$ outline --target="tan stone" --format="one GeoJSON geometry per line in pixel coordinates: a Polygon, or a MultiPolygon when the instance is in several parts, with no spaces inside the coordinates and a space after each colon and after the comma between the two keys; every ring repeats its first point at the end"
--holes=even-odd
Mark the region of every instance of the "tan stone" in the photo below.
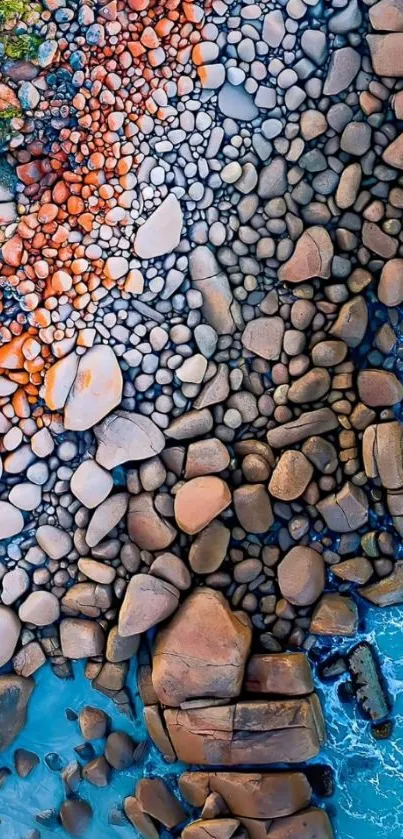
{"type": "Polygon", "coordinates": [[[313,475],[313,466],[302,452],[290,449],[284,452],[281,456],[273,472],[269,485],[269,493],[276,498],[285,501],[290,501],[299,498],[305,491],[313,475]]]}
{"type": "Polygon", "coordinates": [[[179,801],[171,792],[162,778],[143,778],[138,783],[136,787],[136,797],[142,811],[164,825],[166,828],[171,829],[186,819],[186,814],[179,801]]]}
{"type": "Polygon", "coordinates": [[[245,688],[248,693],[260,693],[289,696],[302,696],[313,692],[314,686],[311,668],[307,656],[302,653],[279,653],[275,654],[258,654],[251,657],[247,666],[245,688]]]}
{"type": "Polygon", "coordinates": [[[365,472],[369,478],[375,478],[379,476],[382,486],[390,490],[397,490],[403,487],[403,425],[397,421],[392,421],[369,426],[365,429],[363,437],[363,456],[365,472]]]}
{"type": "Polygon", "coordinates": [[[151,704],[144,708],[143,713],[144,719],[148,734],[156,747],[162,754],[166,762],[171,763],[176,761],[176,754],[166,731],[165,725],[160,706],[151,704]]]}
{"type": "Polygon", "coordinates": [[[396,0],[381,0],[369,8],[369,16],[372,27],[376,30],[387,31],[387,30],[395,32],[403,31],[403,9],[401,4],[396,0]]]}
{"type": "Polygon", "coordinates": [[[365,587],[358,589],[358,593],[368,601],[377,606],[382,607],[403,603],[403,561],[397,561],[394,566],[392,573],[387,577],[365,587]]]}
{"type": "Polygon", "coordinates": [[[79,659],[101,655],[103,651],[105,643],[105,639],[103,631],[101,627],[96,621],[73,618],[65,618],[60,625],[60,637],[62,652],[66,658],[79,659]]]}
{"type": "MultiPolygon", "coordinates": [[[[403,76],[403,33],[395,32],[384,35],[379,35],[371,34],[366,36],[370,51],[373,68],[376,74],[387,77],[399,77],[403,76]]],[[[384,156],[385,162],[389,162],[384,156]]]]}
{"type": "Polygon", "coordinates": [[[216,476],[202,476],[190,480],[182,485],[175,497],[175,516],[178,526],[185,532],[191,535],[196,534],[204,528],[224,510],[231,504],[231,493],[226,482],[216,476]]]}
{"type": "Polygon", "coordinates": [[[245,484],[235,490],[233,496],[235,511],[240,524],[246,532],[253,533],[266,533],[270,528],[274,520],[269,496],[265,485],[261,484],[245,484]]]}
{"type": "Polygon", "coordinates": [[[381,407],[394,405],[401,401],[403,397],[403,387],[394,373],[384,370],[370,369],[360,371],[358,375],[358,390],[361,401],[370,407],[381,407]]]}
{"type": "Polygon", "coordinates": [[[245,348],[262,358],[269,360],[273,360],[279,358],[282,349],[285,326],[283,319],[277,316],[271,317],[263,317],[252,320],[248,322],[242,335],[242,343],[245,348]]]}
{"type": "Polygon", "coordinates": [[[300,813],[284,818],[274,820],[270,823],[256,820],[245,819],[241,819],[241,822],[246,829],[250,839],[334,839],[332,827],[328,816],[325,810],[317,808],[310,808],[300,813]]]}
{"type": "Polygon", "coordinates": [[[333,635],[350,636],[354,635],[357,630],[358,622],[358,613],[356,604],[351,598],[335,593],[330,593],[323,596],[317,606],[312,617],[310,628],[311,633],[321,635],[333,635]]]}
{"type": "Polygon", "coordinates": [[[335,429],[338,425],[338,421],[334,412],[327,407],[307,412],[304,412],[296,419],[270,430],[267,434],[268,443],[275,448],[280,448],[287,447],[306,439],[313,435],[322,434],[335,429]]]}
{"type": "Polygon", "coordinates": [[[389,307],[394,307],[400,305],[403,301],[403,259],[399,258],[395,258],[387,261],[383,267],[378,287],[378,298],[383,304],[389,307]]]}
{"type": "Polygon", "coordinates": [[[124,811],[127,817],[133,826],[144,839],[159,839],[159,833],[151,818],[142,811],[138,802],[135,796],[129,796],[124,799],[123,804],[124,811]]]}
{"type": "Polygon", "coordinates": [[[322,593],[325,585],[325,570],[322,556],[316,551],[310,548],[302,546],[296,546],[289,551],[278,566],[278,582],[282,594],[290,603],[300,606],[306,606],[315,602],[322,593]]]}
{"type": "Polygon", "coordinates": [[[230,460],[230,455],[226,446],[218,438],[211,438],[204,440],[190,444],[187,454],[185,474],[186,480],[203,475],[207,475],[222,471],[228,467],[230,460]]]}
{"type": "MultiPolygon", "coordinates": [[[[382,156],[385,163],[395,168],[399,169],[403,169],[403,134],[400,134],[393,142],[388,145],[382,156]]],[[[403,44],[403,32],[399,37],[401,47],[403,44]]],[[[386,61],[391,60],[391,57],[386,57],[386,61]]],[[[401,75],[403,75],[403,62],[402,67],[401,75]]],[[[402,60],[400,55],[399,62],[403,61],[402,60]]]]}
{"type": "Polygon", "coordinates": [[[363,585],[370,579],[374,572],[372,564],[366,557],[362,556],[349,559],[332,566],[331,569],[332,573],[337,577],[341,579],[363,585]]]}
{"type": "Polygon", "coordinates": [[[289,389],[288,394],[288,398],[292,403],[300,404],[319,401],[330,389],[331,381],[328,371],[322,367],[312,369],[296,380],[289,389]]]}
{"type": "Polygon", "coordinates": [[[283,282],[298,283],[314,277],[326,279],[330,278],[330,269],[334,251],[330,237],[325,227],[313,226],[305,230],[298,240],[293,254],[289,260],[280,267],[278,274],[279,279],[283,282]]]}
{"type": "Polygon", "coordinates": [[[176,587],[157,577],[147,574],[136,574],[130,579],[119,614],[118,632],[123,637],[137,635],[146,631],[171,615],[177,607],[179,602],[179,592],[176,587]]]}
{"type": "Polygon", "coordinates": [[[330,334],[344,341],[348,347],[353,348],[357,347],[361,342],[367,329],[368,319],[368,311],[365,299],[360,295],[356,295],[342,305],[337,318],[330,330],[330,334]]]}
{"type": "Polygon", "coordinates": [[[357,530],[367,522],[368,518],[368,499],[364,491],[350,482],[347,482],[338,492],[327,496],[317,504],[317,508],[324,519],[328,527],[335,532],[345,533],[357,530]]]}
{"type": "Polygon", "coordinates": [[[198,574],[210,574],[217,570],[221,565],[225,558],[230,540],[230,531],[220,520],[213,520],[208,526],[197,535],[190,548],[189,557],[189,563],[193,571],[198,574]]]}
{"type": "Polygon", "coordinates": [[[175,528],[160,515],[155,508],[153,502],[153,497],[151,493],[142,493],[130,498],[128,513],[128,529],[129,535],[132,540],[139,548],[152,551],[163,550],[170,546],[176,536],[177,532],[175,528]]]}
{"type": "Polygon", "coordinates": [[[157,636],[153,652],[153,687],[162,704],[176,706],[189,698],[210,697],[232,698],[239,695],[243,679],[245,665],[251,642],[251,630],[249,620],[243,612],[232,612],[222,594],[209,588],[201,588],[193,591],[182,605],[173,619],[157,636]]]}
{"type": "Polygon", "coordinates": [[[239,828],[239,820],[228,818],[222,818],[220,819],[208,819],[198,820],[189,824],[183,831],[181,835],[182,839],[230,839],[239,828]]]}

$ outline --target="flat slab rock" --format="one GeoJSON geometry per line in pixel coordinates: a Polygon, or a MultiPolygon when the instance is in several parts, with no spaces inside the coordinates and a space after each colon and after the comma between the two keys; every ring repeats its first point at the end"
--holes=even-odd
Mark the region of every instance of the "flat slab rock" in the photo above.
{"type": "Polygon", "coordinates": [[[354,689],[357,701],[365,716],[368,716],[372,721],[376,722],[384,719],[389,714],[389,704],[387,695],[383,687],[379,674],[379,668],[372,648],[370,644],[366,642],[362,642],[349,651],[347,658],[349,671],[352,677],[354,689]]]}
{"type": "Polygon", "coordinates": [[[245,684],[246,693],[254,693],[288,696],[299,696],[314,692],[314,686],[311,668],[308,658],[304,653],[279,653],[277,654],[255,654],[249,659],[246,671],[245,684]]]}
{"type": "Polygon", "coordinates": [[[216,766],[231,766],[258,765],[274,763],[298,763],[313,758],[318,754],[324,738],[324,721],[318,697],[314,694],[309,697],[290,700],[239,702],[234,705],[216,706],[182,710],[169,709],[163,713],[169,736],[178,758],[187,763],[216,766]]]}

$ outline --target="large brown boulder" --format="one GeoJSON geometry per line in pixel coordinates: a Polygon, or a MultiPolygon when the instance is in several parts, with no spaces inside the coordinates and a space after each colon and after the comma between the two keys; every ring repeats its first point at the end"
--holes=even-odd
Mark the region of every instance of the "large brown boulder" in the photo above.
{"type": "Polygon", "coordinates": [[[17,736],[25,724],[28,702],[36,683],[31,679],[24,678],[10,674],[0,676],[0,752],[6,749],[13,741],[17,736]]]}
{"type": "Polygon", "coordinates": [[[230,813],[235,816],[257,819],[279,818],[292,814],[308,806],[311,800],[311,787],[305,775],[300,772],[266,773],[220,772],[187,772],[180,777],[179,786],[183,795],[192,806],[202,807],[207,797],[211,792],[218,793],[225,803],[230,813]]]}
{"type": "Polygon", "coordinates": [[[158,634],[153,653],[153,686],[160,702],[165,705],[176,706],[188,699],[203,697],[232,698],[239,695],[251,642],[251,629],[249,620],[245,613],[232,611],[222,594],[209,588],[203,588],[194,591],[182,605],[167,627],[158,634]]]}
{"type": "Polygon", "coordinates": [[[189,824],[182,832],[182,839],[230,839],[238,831],[239,825],[239,821],[232,818],[224,818],[220,819],[199,819],[189,824]]]}
{"type": "Polygon", "coordinates": [[[169,735],[178,758],[186,763],[216,766],[231,766],[260,765],[274,763],[299,763],[317,756],[324,738],[324,723],[318,697],[314,694],[306,698],[287,700],[242,702],[232,705],[192,708],[185,710],[170,709],[165,711],[164,715],[169,735]]]}

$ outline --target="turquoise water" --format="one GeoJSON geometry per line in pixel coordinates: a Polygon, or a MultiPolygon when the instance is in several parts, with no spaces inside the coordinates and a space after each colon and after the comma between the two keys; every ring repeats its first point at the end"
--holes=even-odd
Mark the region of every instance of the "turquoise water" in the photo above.
{"type": "MultiPolygon", "coordinates": [[[[402,635],[403,607],[394,607],[386,610],[369,609],[365,621],[365,630],[359,635],[375,645],[394,705],[394,728],[391,740],[377,741],[371,736],[369,724],[361,718],[354,704],[341,704],[337,694],[337,684],[317,687],[323,696],[328,732],[328,742],[321,754],[320,763],[327,762],[335,769],[336,791],[334,797],[326,802],[339,839],[378,839],[385,834],[390,839],[401,839],[403,819],[403,654],[402,635]]],[[[10,749],[1,756],[0,765],[13,768],[13,754],[17,746],[34,751],[42,760],[29,778],[22,780],[13,774],[0,792],[0,836],[9,839],[23,839],[35,825],[35,815],[41,811],[61,807],[63,791],[60,775],[51,771],[44,762],[45,755],[52,751],[60,755],[63,765],[77,757],[73,749],[83,741],[77,723],[66,720],[65,709],[77,711],[87,703],[101,707],[110,715],[114,730],[126,730],[138,741],[145,739],[140,700],[136,694],[135,670],[133,665],[129,676],[136,712],[136,721],[132,722],[117,712],[111,700],[94,690],[84,676],[82,663],[75,666],[75,679],[65,682],[58,680],[47,665],[37,673],[37,686],[30,705],[27,725],[10,749]]],[[[124,797],[133,792],[137,781],[141,776],[164,775],[175,791],[177,775],[184,767],[167,765],[154,747],[150,746],[140,765],[124,773],[114,773],[107,789],[96,789],[86,782],[81,783],[79,794],[92,804],[94,817],[85,839],[132,839],[137,834],[130,825],[118,826],[108,823],[109,813],[115,808],[120,808],[124,797]]],[[[42,836],[68,837],[60,826],[50,830],[38,825],[42,836]]],[[[97,754],[102,752],[102,741],[94,743],[97,754]]],[[[353,642],[348,643],[331,649],[348,649],[353,642]]]]}

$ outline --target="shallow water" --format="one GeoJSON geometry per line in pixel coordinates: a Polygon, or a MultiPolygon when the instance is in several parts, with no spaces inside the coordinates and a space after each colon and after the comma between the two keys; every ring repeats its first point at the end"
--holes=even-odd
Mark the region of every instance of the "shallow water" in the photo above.
{"type": "MultiPolygon", "coordinates": [[[[403,774],[403,661],[402,638],[403,606],[384,610],[370,609],[365,619],[365,630],[359,635],[375,644],[393,703],[394,730],[390,740],[377,741],[371,736],[369,724],[361,718],[354,704],[341,704],[337,694],[338,681],[334,685],[318,686],[324,701],[329,741],[317,761],[329,763],[334,769],[336,776],[336,794],[326,802],[339,839],[380,839],[384,832],[388,839],[401,839],[403,818],[402,778],[403,774]]],[[[84,666],[78,663],[75,667],[75,679],[66,682],[58,680],[47,665],[38,672],[34,699],[30,705],[27,725],[10,749],[2,755],[1,765],[13,768],[13,754],[17,746],[32,750],[40,756],[41,762],[29,778],[21,780],[14,773],[0,792],[0,836],[10,839],[24,839],[30,828],[35,826],[35,814],[46,809],[59,809],[63,799],[63,789],[59,774],[51,771],[44,762],[44,755],[56,751],[64,764],[77,757],[73,749],[83,741],[77,723],[68,721],[65,715],[66,708],[77,711],[87,703],[101,707],[109,714],[114,729],[126,730],[137,740],[145,739],[140,700],[136,694],[136,676],[133,664],[129,676],[129,686],[132,690],[136,712],[136,722],[131,722],[117,711],[111,700],[94,690],[83,674],[84,666]]],[[[124,797],[133,792],[137,780],[142,776],[163,775],[176,790],[175,778],[183,768],[179,764],[172,766],[165,763],[152,744],[141,764],[124,773],[113,773],[110,785],[105,789],[97,789],[84,781],[80,787],[80,796],[92,803],[94,818],[85,839],[132,839],[136,834],[131,825],[117,826],[108,824],[108,815],[113,808],[120,808],[124,797]]],[[[68,837],[60,826],[50,830],[38,826],[43,837],[49,836],[68,837]]],[[[94,744],[98,755],[102,750],[102,740],[94,744]]],[[[339,649],[348,649],[354,642],[347,642],[339,649]]]]}

